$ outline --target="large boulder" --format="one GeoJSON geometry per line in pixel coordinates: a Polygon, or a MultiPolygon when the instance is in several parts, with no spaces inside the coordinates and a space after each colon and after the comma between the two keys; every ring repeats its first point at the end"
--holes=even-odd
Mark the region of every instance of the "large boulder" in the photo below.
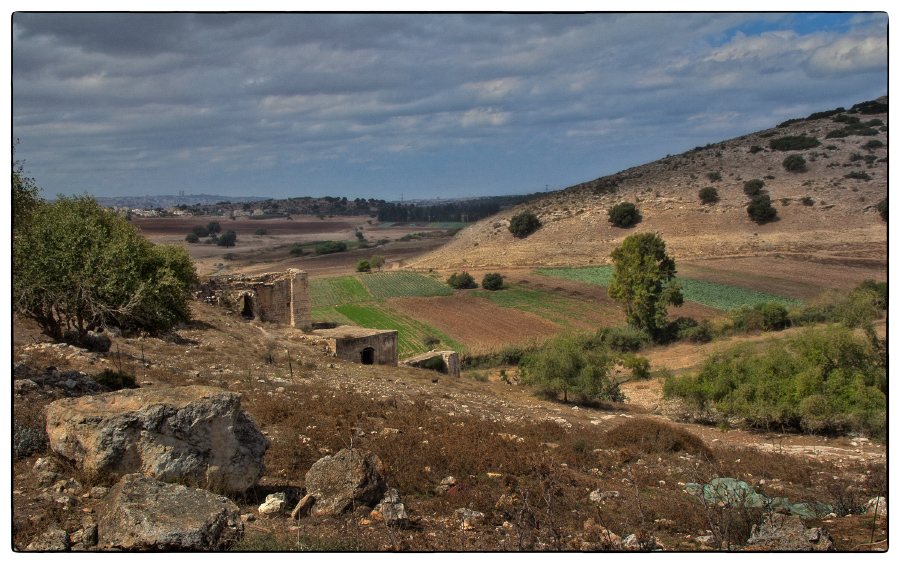
{"type": "Polygon", "coordinates": [[[381,500],[387,489],[385,481],[381,474],[382,464],[380,460],[374,453],[348,449],[344,449],[332,456],[327,456],[315,462],[305,476],[307,493],[316,499],[312,511],[316,515],[337,515],[352,507],[367,506],[372,507],[381,500]]]}
{"type": "Polygon", "coordinates": [[[215,495],[207,491],[158,481],[139,474],[131,474],[125,476],[108,494],[98,512],[97,535],[99,548],[103,550],[154,550],[190,551],[226,549],[243,535],[243,525],[238,507],[226,497],[215,495]]]}
{"type": "Polygon", "coordinates": [[[265,470],[263,457],[270,443],[240,406],[240,394],[202,385],[176,388],[124,390],[112,393],[58,400],[49,405],[47,411],[47,432],[52,450],[73,461],[79,469],[121,475],[140,473],[163,481],[194,485],[227,492],[242,492],[256,485],[265,470]]]}

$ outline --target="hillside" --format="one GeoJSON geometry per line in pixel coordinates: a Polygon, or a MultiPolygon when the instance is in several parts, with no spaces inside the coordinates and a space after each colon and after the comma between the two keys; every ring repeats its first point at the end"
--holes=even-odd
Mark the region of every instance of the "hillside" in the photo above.
{"type": "Polygon", "coordinates": [[[846,126],[833,115],[816,119],[789,120],[785,125],[684,152],[540,197],[476,223],[459,233],[449,244],[407,265],[411,268],[455,269],[549,265],[570,266],[606,263],[610,252],[630,233],[653,231],[663,236],[671,253],[677,258],[756,256],[770,253],[798,259],[876,266],[887,264],[887,227],[875,206],[887,196],[887,113],[842,115],[860,118],[863,123],[876,119],[884,122],[875,135],[855,135],[826,139],[828,133],[846,126]],[[745,210],[750,199],[743,191],[744,181],[764,178],[765,188],[778,212],[777,220],[761,225],[752,221],[745,210]],[[607,209],[620,202],[636,203],[643,220],[626,230],[608,223],[607,209]],[[507,230],[511,216],[529,209],[537,214],[543,226],[525,239],[517,239],[507,230]],[[803,135],[816,137],[822,145],[801,151],[781,151],[769,149],[772,139],[803,135]],[[806,172],[787,172],[781,162],[792,154],[801,154],[807,161],[806,172]],[[708,185],[717,189],[720,201],[706,206],[699,201],[698,191],[708,185]],[[844,176],[854,171],[867,173],[871,180],[849,179],[844,176]],[[884,145],[871,151],[862,147],[874,139],[884,145]],[[811,198],[813,205],[804,205],[803,198],[811,198]]]}

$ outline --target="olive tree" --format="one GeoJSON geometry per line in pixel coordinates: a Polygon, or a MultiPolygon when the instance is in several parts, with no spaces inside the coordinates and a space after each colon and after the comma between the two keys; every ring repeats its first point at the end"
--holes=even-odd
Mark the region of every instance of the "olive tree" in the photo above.
{"type": "Polygon", "coordinates": [[[570,393],[581,397],[586,400],[601,399],[615,401],[621,401],[621,395],[616,382],[609,376],[609,372],[615,361],[615,356],[610,354],[607,349],[587,346],[576,337],[558,336],[547,343],[537,352],[525,357],[521,364],[525,383],[539,387],[544,393],[557,394],[562,393],[564,402],[568,402],[570,393]]]}
{"type": "Polygon", "coordinates": [[[100,206],[89,196],[68,198],[60,195],[55,202],[41,205],[34,215],[29,229],[13,240],[13,305],[17,312],[36,321],[45,333],[60,341],[67,330],[73,330],[81,339],[90,330],[111,326],[143,330],[152,333],[165,332],[176,324],[190,320],[189,300],[197,275],[184,247],[154,245],[123,218],[100,206]]]}
{"type": "Polygon", "coordinates": [[[615,267],[613,278],[608,288],[608,296],[624,305],[628,323],[639,330],[644,330],[656,337],[667,324],[667,309],[669,305],[680,306],[684,303],[680,287],[676,282],[675,261],[667,255],[665,243],[661,238],[652,233],[642,233],[629,236],[611,254],[615,267]]]}

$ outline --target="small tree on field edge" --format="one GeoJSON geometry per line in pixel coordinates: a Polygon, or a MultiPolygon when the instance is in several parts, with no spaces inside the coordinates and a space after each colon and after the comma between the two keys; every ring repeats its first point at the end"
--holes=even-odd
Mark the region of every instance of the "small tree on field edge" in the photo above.
{"type": "Polygon", "coordinates": [[[482,283],[482,287],[487,290],[493,291],[502,289],[503,285],[503,276],[498,273],[489,273],[484,276],[482,283]]]}
{"type": "Polygon", "coordinates": [[[371,272],[371,265],[369,261],[365,259],[361,259],[356,266],[356,272],[371,272]]]}

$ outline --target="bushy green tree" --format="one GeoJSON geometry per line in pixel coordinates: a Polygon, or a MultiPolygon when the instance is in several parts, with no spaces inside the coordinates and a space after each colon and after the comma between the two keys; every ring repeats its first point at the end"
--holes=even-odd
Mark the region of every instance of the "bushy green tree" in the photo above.
{"type": "Polygon", "coordinates": [[[763,180],[759,179],[753,179],[745,182],[743,187],[745,194],[752,197],[759,195],[761,191],[765,184],[763,180]]]}
{"type": "Polygon", "coordinates": [[[200,238],[205,237],[209,237],[210,233],[207,227],[201,225],[197,225],[192,228],[192,232],[200,238]]]}
{"type": "Polygon", "coordinates": [[[702,203],[705,204],[715,203],[715,202],[719,201],[719,195],[717,189],[713,187],[703,187],[699,192],[699,197],[702,203]]]}
{"type": "Polygon", "coordinates": [[[888,202],[886,198],[882,200],[877,204],[877,208],[883,220],[886,221],[888,220],[888,202]]]}
{"type": "Polygon", "coordinates": [[[207,231],[211,234],[216,234],[221,232],[221,227],[218,221],[211,221],[206,225],[207,231]]]}
{"type": "Polygon", "coordinates": [[[375,254],[369,259],[369,263],[371,268],[376,268],[380,271],[383,265],[385,264],[386,260],[384,256],[379,255],[375,254]]]}
{"type": "Polygon", "coordinates": [[[510,219],[509,230],[516,238],[525,238],[542,225],[541,224],[537,216],[531,211],[526,211],[515,215],[510,219]]]}
{"type": "Polygon", "coordinates": [[[153,245],[126,220],[103,208],[88,196],[69,198],[60,195],[55,202],[41,206],[34,215],[29,230],[13,240],[13,301],[15,310],[37,322],[45,333],[60,341],[66,330],[75,330],[79,336],[102,327],[115,326],[157,333],[169,330],[177,323],[190,320],[189,299],[197,277],[189,256],[183,247],[153,245]]]}
{"type": "Polygon", "coordinates": [[[608,295],[624,305],[629,325],[648,332],[655,338],[667,323],[667,309],[670,304],[677,307],[683,305],[683,298],[680,287],[676,282],[675,261],[666,254],[665,242],[654,233],[641,233],[629,236],[611,254],[615,267],[613,278],[608,288],[608,295]]]}
{"type": "Polygon", "coordinates": [[[609,222],[620,227],[628,227],[637,222],[640,218],[639,212],[634,203],[627,202],[623,202],[614,206],[608,210],[609,222]]]}
{"type": "Polygon", "coordinates": [[[231,247],[235,246],[237,237],[236,232],[232,230],[228,230],[226,233],[217,239],[216,244],[223,247],[231,247]]]}
{"type": "Polygon", "coordinates": [[[798,154],[787,156],[783,161],[783,166],[787,172],[803,172],[807,170],[807,163],[803,156],[798,154]]]}
{"type": "Polygon", "coordinates": [[[503,285],[503,276],[498,273],[486,273],[482,281],[482,287],[487,290],[494,291],[502,289],[503,285]]]}
{"type": "Polygon", "coordinates": [[[198,243],[199,239],[198,235],[192,232],[193,233],[189,233],[185,238],[185,241],[189,243],[198,243]]]}
{"type": "Polygon", "coordinates": [[[458,289],[467,289],[474,286],[474,277],[466,271],[461,272],[463,273],[454,273],[448,278],[447,283],[451,288],[458,289]]]}
{"type": "Polygon", "coordinates": [[[774,220],[777,216],[777,210],[772,206],[770,197],[766,194],[762,194],[754,197],[748,205],[747,210],[748,214],[752,220],[760,224],[774,220]]]}
{"type": "Polygon", "coordinates": [[[523,380],[526,384],[538,386],[546,393],[563,394],[563,401],[568,402],[570,394],[575,394],[587,400],[602,399],[620,402],[622,398],[617,385],[609,376],[609,370],[616,358],[605,349],[587,346],[574,337],[558,336],[550,341],[537,352],[528,355],[521,361],[520,366],[524,376],[523,380]]]}
{"type": "Polygon", "coordinates": [[[369,261],[365,259],[358,260],[356,267],[356,272],[371,272],[371,266],[369,261]]]}
{"type": "Polygon", "coordinates": [[[15,152],[18,139],[13,146],[12,179],[12,195],[13,213],[12,222],[14,235],[24,231],[30,224],[32,218],[43,202],[39,195],[40,190],[33,179],[27,176],[24,167],[24,161],[15,159],[15,152]]]}

